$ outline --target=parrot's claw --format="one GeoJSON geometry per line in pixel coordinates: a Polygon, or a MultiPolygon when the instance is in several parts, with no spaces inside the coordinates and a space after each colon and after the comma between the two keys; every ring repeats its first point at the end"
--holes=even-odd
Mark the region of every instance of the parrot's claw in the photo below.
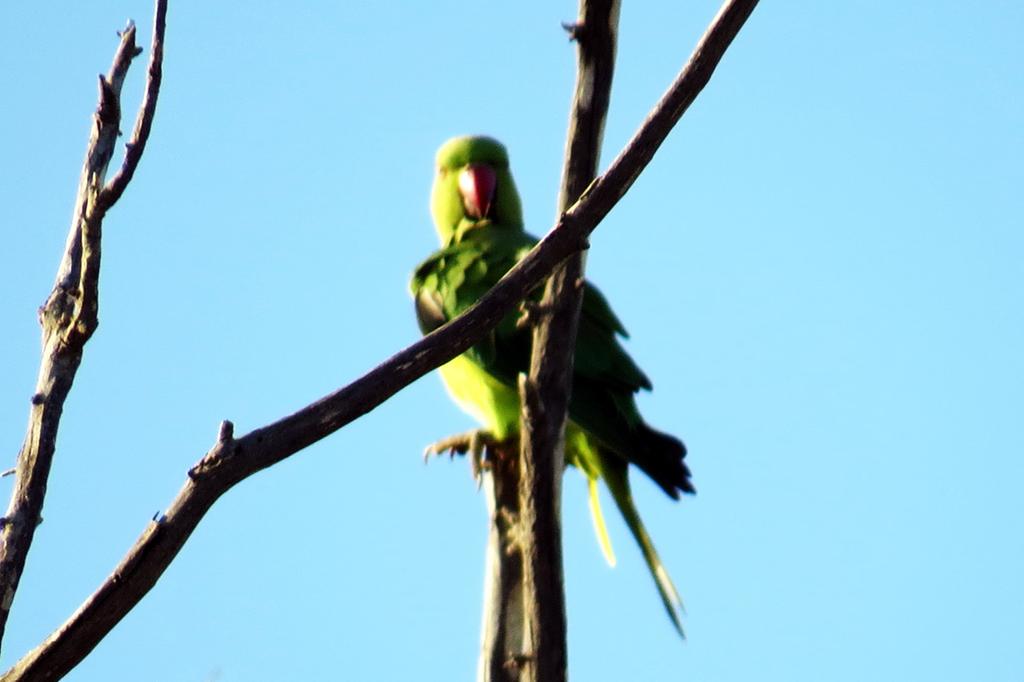
{"type": "Polygon", "coordinates": [[[471,473],[479,488],[482,482],[482,473],[488,465],[485,456],[486,451],[494,446],[496,442],[490,434],[483,430],[478,429],[442,439],[428,446],[424,452],[424,461],[428,461],[433,456],[438,456],[447,452],[452,459],[457,455],[469,455],[470,459],[471,473]]]}

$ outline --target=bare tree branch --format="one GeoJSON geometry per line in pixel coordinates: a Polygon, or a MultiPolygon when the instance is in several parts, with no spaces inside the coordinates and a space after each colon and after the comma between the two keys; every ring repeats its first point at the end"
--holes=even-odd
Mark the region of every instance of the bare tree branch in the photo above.
{"type": "MultiPolygon", "coordinates": [[[[560,484],[564,466],[564,428],[571,391],[571,381],[584,274],[584,253],[570,255],[549,278],[540,304],[535,310],[530,373],[520,384],[523,412],[518,486],[520,502],[519,542],[523,557],[523,620],[526,651],[520,679],[536,682],[565,680],[567,672],[566,622],[560,523],[560,484]]],[[[569,29],[577,44],[577,76],[568,130],[558,210],[560,214],[570,208],[596,176],[613,79],[619,11],[619,0],[580,0],[578,22],[569,29]]]]}
{"type": "MultiPolygon", "coordinates": [[[[130,23],[120,35],[120,42],[108,75],[99,77],[99,98],[82,171],[69,235],[53,289],[39,313],[43,333],[42,356],[35,393],[32,398],[27,433],[17,460],[15,485],[0,536],[0,639],[4,630],[36,528],[40,521],[63,406],[81,361],[84,346],[98,326],[98,295],[102,220],[106,211],[114,204],[130,178],[130,172],[123,180],[117,193],[108,192],[103,185],[109,163],[115,151],[121,117],[119,97],[123,82],[132,61],[142,50],[135,45],[136,27],[130,23]]],[[[147,88],[147,106],[140,110],[138,127],[148,132],[155,109],[159,80],[147,88]]],[[[161,1],[157,8],[159,34],[155,33],[154,44],[161,40],[166,3],[161,1]]],[[[159,74],[161,52],[154,51],[150,69],[159,74]]],[[[132,161],[133,168],[142,152],[143,136],[132,161]]],[[[126,155],[126,166],[133,152],[130,148],[126,155]]]]}
{"type": "Polygon", "coordinates": [[[126,145],[125,156],[121,167],[112,179],[104,186],[101,198],[104,210],[116,203],[131,180],[140,161],[153,123],[160,86],[162,79],[163,43],[166,26],[166,0],[158,0],[155,16],[145,92],[138,112],[130,141],[126,145]]]}
{"type": "Polygon", "coordinates": [[[726,2],[686,66],[632,140],[608,169],[559,220],[553,229],[494,288],[465,313],[395,355],[349,385],[280,420],[235,439],[229,423],[223,424],[213,448],[189,471],[187,480],[165,514],[151,522],[111,575],[62,626],[0,677],[0,681],[57,679],[74,667],[151,589],[215,501],[239,481],[290,456],[362,416],[423,375],[460,354],[479,341],[569,255],[585,249],[587,236],[626,192],[684,111],[704,86],[724,52],[755,5],[757,0],[733,0],[726,2]]]}
{"type": "MultiPolygon", "coordinates": [[[[537,529],[535,548],[524,547],[526,574],[526,623],[535,653],[533,680],[566,679],[565,620],[560,528],[560,483],[564,467],[564,428],[571,391],[571,380],[584,273],[584,253],[577,253],[566,259],[549,279],[539,308],[540,316],[534,330],[530,374],[522,387],[524,432],[522,437],[521,464],[524,474],[519,488],[524,510],[534,509],[523,518],[537,529]],[[528,481],[531,470],[537,473],[536,481],[528,481]]],[[[568,132],[558,211],[567,211],[597,175],[603,131],[609,104],[614,71],[620,0],[580,0],[579,21],[571,30],[578,47],[578,72],[568,132]]]]}

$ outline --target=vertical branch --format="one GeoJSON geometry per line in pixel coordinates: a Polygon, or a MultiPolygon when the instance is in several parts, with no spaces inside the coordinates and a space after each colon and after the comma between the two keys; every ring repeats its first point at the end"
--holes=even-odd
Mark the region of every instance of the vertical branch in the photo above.
{"type": "MultiPolygon", "coordinates": [[[[530,656],[525,663],[528,680],[564,680],[566,676],[566,623],[561,544],[560,511],[560,484],[564,463],[564,429],[571,392],[574,350],[583,291],[584,253],[576,253],[565,260],[548,281],[534,321],[530,374],[519,383],[523,406],[520,463],[521,544],[524,558],[524,605],[526,649],[530,656]]],[[[579,19],[569,30],[577,45],[577,78],[568,128],[565,159],[557,213],[565,213],[597,175],[603,130],[609,104],[614,64],[620,0],[580,0],[579,19]]]]}
{"type": "MultiPolygon", "coordinates": [[[[534,332],[530,374],[519,381],[523,407],[521,444],[516,465],[501,464],[486,480],[492,525],[488,556],[480,680],[564,680],[567,672],[566,631],[560,524],[560,484],[564,463],[564,425],[570,396],[573,352],[582,297],[583,255],[577,252],[563,262],[549,279],[540,305],[531,310],[534,332]]],[[[562,214],[573,204],[596,176],[603,128],[610,97],[619,9],[619,0],[581,0],[578,21],[567,28],[578,46],[577,78],[570,119],[558,212],[562,214]]]]}
{"type": "MultiPolygon", "coordinates": [[[[515,504],[502,508],[500,495],[488,495],[492,526],[488,571],[480,679],[489,682],[500,680],[563,680],[566,676],[565,621],[559,522],[559,483],[564,460],[564,426],[571,388],[572,360],[582,296],[583,257],[570,256],[551,274],[541,304],[530,311],[535,325],[530,375],[520,383],[524,414],[519,468],[510,472],[521,477],[517,484],[520,494],[515,504]],[[522,598],[511,598],[510,576],[523,572],[522,598]],[[494,528],[511,516],[514,522],[512,529],[494,528]],[[508,634],[522,623],[522,642],[508,634]],[[503,591],[491,581],[501,578],[503,591]]],[[[581,0],[580,21],[569,28],[579,47],[578,73],[561,191],[559,225],[571,225],[585,214],[580,205],[594,206],[598,223],[628,190],[652,158],[666,136],[708,82],[722,57],[759,0],[725,0],[680,73],[632,138],[601,177],[594,180],[612,78],[619,3],[615,0],[581,0]]],[[[499,485],[485,477],[485,485],[499,485]]]]}
{"type": "MultiPolygon", "coordinates": [[[[69,236],[52,291],[39,312],[42,329],[42,355],[35,393],[32,397],[27,432],[16,463],[14,490],[0,529],[0,640],[3,634],[28,553],[41,516],[62,410],[82,358],[84,346],[98,326],[98,296],[102,221],[107,210],[116,201],[138,163],[154,113],[159,79],[150,79],[146,92],[147,105],[142,111],[120,172],[117,189],[103,183],[118,140],[121,117],[120,91],[131,62],[142,50],[135,44],[136,28],[131,22],[123,32],[109,72],[99,77],[99,102],[94,117],[78,189],[69,236]]],[[[159,73],[166,0],[158,0],[150,74],[159,73]]]]}

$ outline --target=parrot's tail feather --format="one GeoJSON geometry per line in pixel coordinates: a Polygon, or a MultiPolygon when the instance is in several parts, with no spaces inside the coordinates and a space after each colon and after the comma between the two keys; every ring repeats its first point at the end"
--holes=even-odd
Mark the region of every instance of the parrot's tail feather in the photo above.
{"type": "Polygon", "coordinates": [[[650,538],[633,509],[636,527],[628,517],[627,522],[641,548],[646,563],[656,583],[661,599],[671,621],[681,637],[685,637],[681,622],[681,618],[685,611],[682,601],[676,588],[656,551],[650,538]]]}
{"type": "Polygon", "coordinates": [[[622,515],[639,546],[669,617],[679,634],[685,638],[681,622],[682,615],[685,611],[681,598],[658,554],[651,539],[644,526],[633,501],[625,467],[605,467],[604,478],[622,515]]]}
{"type": "Polygon", "coordinates": [[[686,613],[684,605],[676,588],[663,564],[658,561],[656,569],[654,571],[656,580],[664,594],[667,595],[668,599],[682,614],[686,613]]]}
{"type": "Polygon", "coordinates": [[[616,564],[616,559],[607,529],[602,511],[598,494],[597,477],[588,479],[589,504],[595,532],[602,552],[609,566],[614,567],[616,564]]]}

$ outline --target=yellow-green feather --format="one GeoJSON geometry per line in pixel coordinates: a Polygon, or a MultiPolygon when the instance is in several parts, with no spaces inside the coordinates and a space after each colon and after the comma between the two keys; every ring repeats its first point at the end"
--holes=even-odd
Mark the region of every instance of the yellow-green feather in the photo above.
{"type": "Polygon", "coordinates": [[[519,427],[518,413],[519,407],[519,398],[517,393],[495,378],[466,356],[462,354],[440,368],[440,373],[447,391],[456,403],[466,412],[472,416],[496,439],[502,440],[516,433],[519,427]]]}

